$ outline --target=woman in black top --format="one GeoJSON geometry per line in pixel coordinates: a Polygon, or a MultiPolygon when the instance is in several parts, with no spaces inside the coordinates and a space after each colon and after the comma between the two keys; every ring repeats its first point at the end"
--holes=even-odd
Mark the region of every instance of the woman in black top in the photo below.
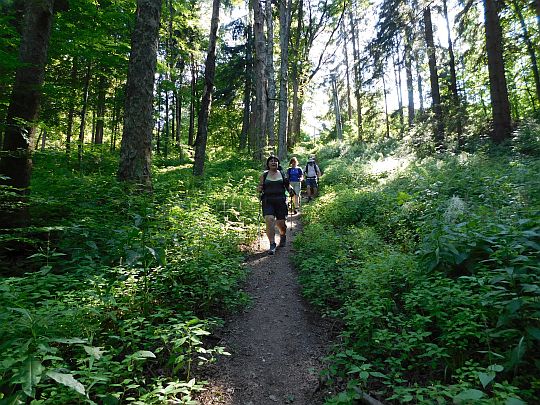
{"type": "Polygon", "coordinates": [[[285,192],[288,191],[289,195],[293,195],[294,191],[290,189],[288,180],[279,168],[279,159],[274,156],[270,156],[267,160],[266,164],[267,170],[261,175],[258,188],[259,193],[263,192],[261,197],[262,203],[262,211],[265,219],[266,227],[266,232],[270,245],[269,254],[274,254],[276,249],[275,234],[275,226],[277,225],[280,235],[280,241],[279,246],[282,247],[286,245],[286,217],[288,212],[285,192]]]}

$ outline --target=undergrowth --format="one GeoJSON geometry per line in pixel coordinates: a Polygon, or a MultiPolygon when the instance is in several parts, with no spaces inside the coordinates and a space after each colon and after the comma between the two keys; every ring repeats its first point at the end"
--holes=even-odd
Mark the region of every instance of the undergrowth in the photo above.
{"type": "Polygon", "coordinates": [[[398,152],[388,153],[388,145],[383,145],[381,154],[374,148],[352,148],[342,144],[328,144],[316,152],[324,171],[319,199],[303,209],[304,231],[295,241],[295,260],[306,297],[326,315],[340,321],[342,329],[323,375],[329,389],[336,391],[327,404],[353,404],[366,392],[388,403],[442,404],[446,403],[509,404],[537,403],[540,398],[540,193],[540,164],[532,137],[539,136],[528,128],[517,135],[514,148],[457,155],[448,154],[417,160],[398,152]]]}
{"type": "Polygon", "coordinates": [[[205,386],[196,372],[198,366],[225,354],[210,333],[221,323],[220,316],[246,304],[247,298],[237,286],[244,278],[243,255],[237,248],[254,238],[258,204],[252,192],[258,171],[234,155],[225,156],[209,165],[204,179],[193,180],[190,162],[155,159],[153,194],[141,194],[115,180],[118,156],[97,150],[85,154],[83,167],[62,153],[48,152],[36,154],[30,206],[34,222],[32,227],[19,229],[3,235],[0,242],[4,276],[0,285],[0,349],[0,403],[65,404],[69,403],[134,404],[194,403],[193,396],[205,386]]]}

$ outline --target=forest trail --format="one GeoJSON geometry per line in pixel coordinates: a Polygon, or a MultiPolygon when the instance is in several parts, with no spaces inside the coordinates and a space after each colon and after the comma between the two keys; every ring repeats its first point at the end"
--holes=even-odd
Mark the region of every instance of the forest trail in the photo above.
{"type": "Polygon", "coordinates": [[[302,297],[296,271],[291,265],[290,258],[293,253],[291,242],[299,228],[299,219],[297,214],[287,221],[287,247],[279,248],[274,256],[267,255],[268,242],[265,236],[261,239],[261,249],[249,257],[246,264],[251,270],[244,289],[252,298],[252,305],[228,321],[224,327],[220,346],[224,346],[231,356],[222,356],[218,362],[210,367],[206,378],[211,384],[198,400],[202,405],[269,405],[282,404],[315,405],[323,403],[319,382],[319,374],[327,347],[327,328],[322,327],[322,320],[307,304],[302,297]]]}

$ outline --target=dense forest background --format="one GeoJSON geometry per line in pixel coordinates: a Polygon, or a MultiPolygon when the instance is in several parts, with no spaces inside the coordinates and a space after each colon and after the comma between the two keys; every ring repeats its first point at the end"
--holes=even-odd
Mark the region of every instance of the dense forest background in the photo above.
{"type": "Polygon", "coordinates": [[[100,403],[193,403],[205,384],[198,371],[225,351],[211,338],[224,317],[250,302],[240,287],[246,275],[242,257],[258,233],[258,201],[255,190],[265,156],[273,152],[284,161],[294,153],[302,162],[315,153],[324,172],[320,198],[303,210],[304,232],[297,238],[295,261],[306,297],[336,323],[339,330],[321,380],[329,392],[327,403],[355,403],[365,391],[388,403],[464,403],[511,404],[536,403],[540,397],[540,225],[540,78],[537,60],[540,48],[540,1],[320,1],[300,0],[241,4],[162,0],[10,0],[0,3],[0,274],[0,404],[100,403]]]}

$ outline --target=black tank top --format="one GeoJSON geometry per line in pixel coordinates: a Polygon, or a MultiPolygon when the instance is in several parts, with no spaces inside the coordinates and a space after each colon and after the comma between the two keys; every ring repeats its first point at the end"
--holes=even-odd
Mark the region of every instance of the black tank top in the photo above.
{"type": "Polygon", "coordinates": [[[264,184],[264,198],[285,198],[284,179],[275,180],[271,180],[266,177],[264,184]]]}

